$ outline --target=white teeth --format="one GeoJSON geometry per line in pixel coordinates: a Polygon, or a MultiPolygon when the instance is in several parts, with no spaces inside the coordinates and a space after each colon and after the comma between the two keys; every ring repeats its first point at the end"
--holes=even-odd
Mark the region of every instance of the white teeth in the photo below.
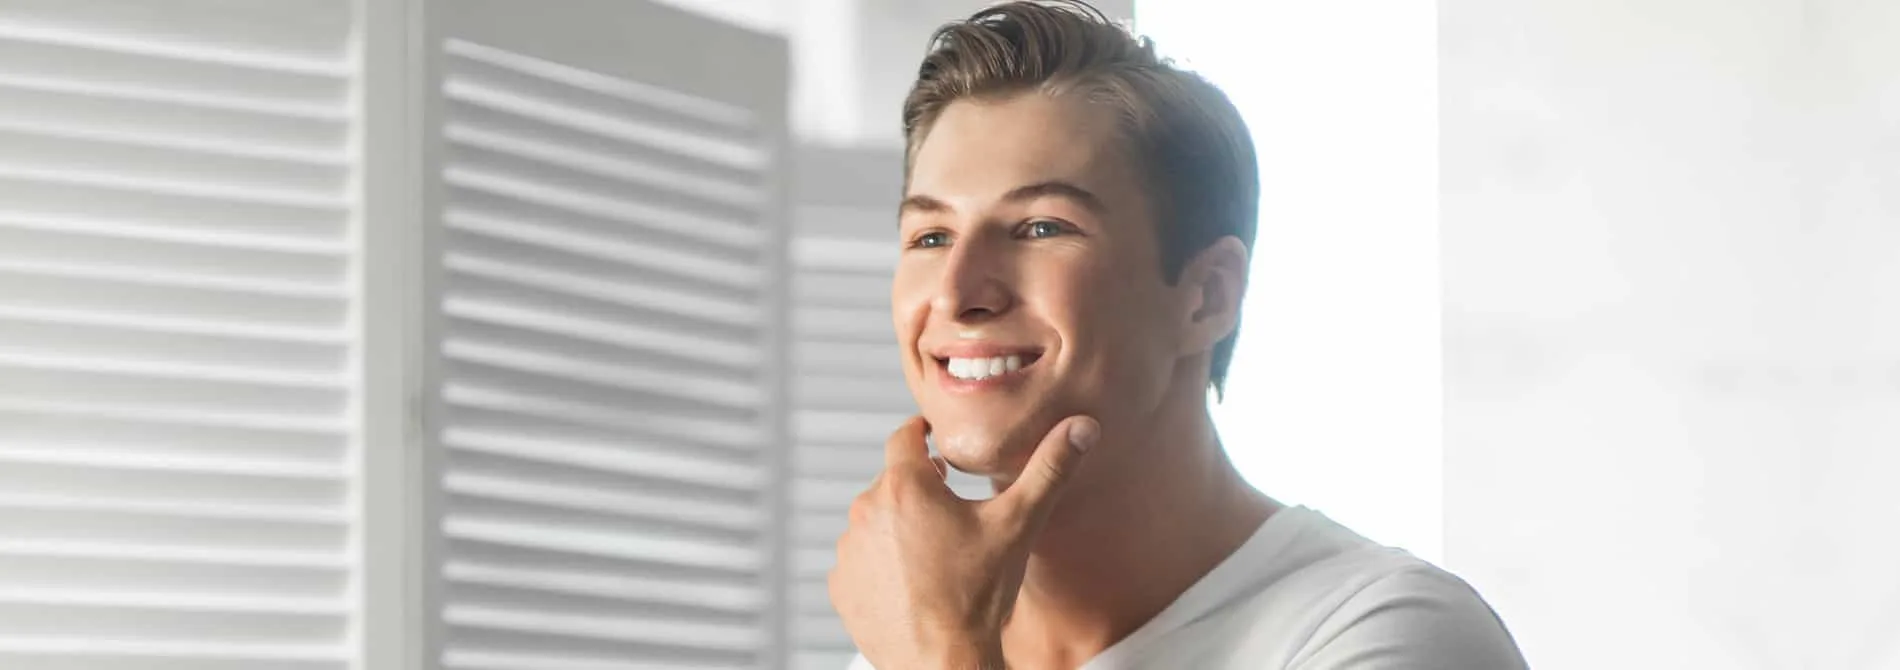
{"type": "Polygon", "coordinates": [[[955,378],[967,380],[979,380],[1022,369],[1022,359],[1019,354],[999,357],[987,358],[949,358],[947,364],[947,370],[955,378]]]}

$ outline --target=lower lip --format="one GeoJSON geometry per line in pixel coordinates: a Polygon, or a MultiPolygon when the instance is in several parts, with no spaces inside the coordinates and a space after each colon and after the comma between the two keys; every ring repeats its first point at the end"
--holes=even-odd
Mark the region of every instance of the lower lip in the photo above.
{"type": "Polygon", "coordinates": [[[948,372],[946,362],[938,362],[936,368],[939,384],[948,391],[956,393],[971,393],[1000,390],[1015,387],[1024,382],[1029,371],[1033,369],[1033,363],[1025,365],[1017,370],[1007,371],[999,375],[994,375],[981,379],[959,379],[948,372]]]}

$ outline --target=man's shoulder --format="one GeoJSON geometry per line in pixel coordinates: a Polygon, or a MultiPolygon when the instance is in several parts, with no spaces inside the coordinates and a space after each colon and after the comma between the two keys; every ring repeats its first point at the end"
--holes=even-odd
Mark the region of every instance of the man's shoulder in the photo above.
{"type": "Polygon", "coordinates": [[[1511,636],[1491,607],[1468,582],[1448,571],[1400,550],[1374,546],[1346,552],[1311,565],[1250,599],[1238,627],[1266,637],[1277,637],[1292,629],[1307,632],[1298,640],[1281,640],[1288,667],[1321,669],[1347,666],[1343,662],[1373,649],[1385,649],[1404,661],[1392,667],[1523,668],[1524,663],[1511,636]]]}

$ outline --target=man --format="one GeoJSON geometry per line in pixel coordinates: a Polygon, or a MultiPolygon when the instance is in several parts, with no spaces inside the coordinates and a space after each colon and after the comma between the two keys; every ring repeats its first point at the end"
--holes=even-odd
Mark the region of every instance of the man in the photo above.
{"type": "Polygon", "coordinates": [[[1378,546],[1306,508],[1284,506],[1247,485],[1225,457],[1207,410],[1207,388],[1219,390],[1233,349],[1258,205],[1257,171],[1248,133],[1232,105],[1211,84],[1158,60],[1153,50],[1084,5],[1015,3],[993,7],[939,31],[904,108],[907,165],[892,306],[906,380],[922,411],[886,443],[886,469],[854,503],[830,581],[831,598],[862,655],[853,667],[904,670],[1019,668],[1297,668],[1320,670],[1521,668],[1525,664],[1505,628],[1465,582],[1401,551],[1378,546]],[[989,478],[997,493],[987,501],[960,500],[941,480],[948,466],[989,478]]]}

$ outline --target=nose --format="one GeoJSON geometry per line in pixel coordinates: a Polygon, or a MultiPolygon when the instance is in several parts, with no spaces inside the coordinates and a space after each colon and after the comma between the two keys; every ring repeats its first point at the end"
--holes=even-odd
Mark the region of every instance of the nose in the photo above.
{"type": "Polygon", "coordinates": [[[949,315],[958,323],[981,323],[1006,313],[1013,305],[1014,299],[1007,282],[1002,264],[996,254],[987,251],[978,239],[966,239],[964,243],[952,246],[940,280],[940,284],[932,302],[932,310],[939,314],[949,315]]]}

